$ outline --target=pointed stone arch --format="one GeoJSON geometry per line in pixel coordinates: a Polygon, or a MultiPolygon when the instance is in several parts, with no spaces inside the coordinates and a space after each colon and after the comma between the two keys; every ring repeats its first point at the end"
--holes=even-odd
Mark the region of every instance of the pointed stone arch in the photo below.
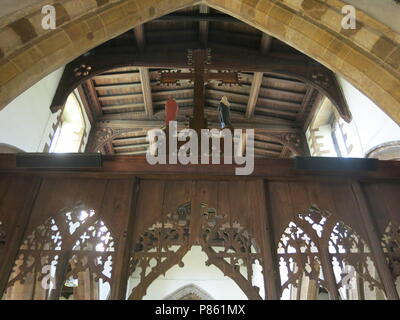
{"type": "Polygon", "coordinates": [[[164,300],[216,300],[204,290],[201,288],[193,284],[189,284],[178,289],[166,297],[165,298],[164,300]]]}
{"type": "Polygon", "coordinates": [[[0,109],[19,94],[51,72],[94,47],[138,25],[182,8],[202,3],[231,15],[285,42],[308,55],[344,77],[370,98],[396,122],[400,124],[400,59],[399,34],[359,10],[357,18],[359,22],[356,30],[341,30],[341,9],[346,3],[339,0],[335,1],[303,0],[294,1],[252,0],[182,0],[178,1],[162,0],[134,0],[86,1],[77,6],[67,0],[57,3],[58,29],[49,31],[43,30],[40,25],[41,8],[38,3],[24,9],[24,14],[16,12],[0,19],[0,34],[8,35],[0,38],[0,109]]]}

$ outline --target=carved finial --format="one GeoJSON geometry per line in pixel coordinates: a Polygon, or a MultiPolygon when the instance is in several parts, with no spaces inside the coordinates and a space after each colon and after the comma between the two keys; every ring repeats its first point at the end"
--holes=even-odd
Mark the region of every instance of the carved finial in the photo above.
{"type": "Polygon", "coordinates": [[[86,76],[89,75],[89,74],[92,69],[92,67],[88,65],[84,64],[82,64],[78,67],[74,68],[73,72],[76,77],[86,76]]]}

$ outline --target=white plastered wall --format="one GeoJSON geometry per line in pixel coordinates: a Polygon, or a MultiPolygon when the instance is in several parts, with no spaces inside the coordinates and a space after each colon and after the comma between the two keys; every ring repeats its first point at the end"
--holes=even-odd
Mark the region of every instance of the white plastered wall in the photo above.
{"type": "Polygon", "coordinates": [[[397,124],[388,116],[373,102],[343,78],[339,76],[338,79],[343,91],[353,117],[351,124],[345,124],[345,129],[350,139],[355,143],[359,144],[359,147],[353,149],[354,151],[349,155],[356,157],[364,157],[371,149],[376,147],[383,143],[400,140],[400,126],[397,124]]]}
{"type": "Polygon", "coordinates": [[[59,113],[51,114],[50,107],[51,103],[63,72],[64,66],[44,78],[19,96],[8,105],[4,109],[0,111],[0,143],[5,143],[16,147],[28,152],[42,152],[46,143],[50,142],[50,136],[53,132],[52,124],[56,123],[59,113]]]}

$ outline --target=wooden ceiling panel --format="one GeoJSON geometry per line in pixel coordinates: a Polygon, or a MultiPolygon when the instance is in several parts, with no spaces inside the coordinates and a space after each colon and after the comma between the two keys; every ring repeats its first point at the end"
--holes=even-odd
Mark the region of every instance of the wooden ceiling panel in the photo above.
{"type": "MultiPolygon", "coordinates": [[[[205,89],[205,113],[211,127],[218,127],[219,116],[218,107],[223,96],[227,96],[230,104],[232,122],[238,127],[265,130],[288,132],[295,130],[302,130],[306,119],[315,104],[310,97],[310,85],[289,74],[294,75],[293,68],[304,68],[307,57],[277,39],[267,37],[251,26],[237,21],[227,22],[227,19],[219,21],[213,20],[216,14],[222,14],[215,9],[196,6],[177,11],[176,20],[157,19],[144,24],[138,42],[137,31],[132,30],[95,49],[112,58],[114,53],[128,56],[132,53],[132,60],[137,53],[139,60],[151,55],[149,64],[140,61],[137,66],[116,68],[91,78],[92,95],[101,109],[101,114],[96,116],[97,121],[116,121],[122,125],[127,122],[153,122],[160,126],[163,124],[165,103],[172,96],[179,105],[178,120],[186,125],[193,114],[194,94],[194,84],[184,80],[178,85],[164,86],[159,84],[160,72],[171,71],[190,72],[189,68],[182,68],[187,48],[195,48],[202,47],[211,49],[211,60],[214,51],[216,65],[230,65],[230,60],[236,66],[242,66],[237,71],[241,80],[241,86],[219,86],[217,82],[207,83],[205,89]],[[246,59],[247,54],[255,58],[263,69],[248,68],[248,62],[238,62],[246,59]],[[280,67],[268,69],[268,61],[276,61],[279,66],[293,66],[288,72],[280,71],[280,67]],[[190,20],[192,14],[202,19],[207,15],[215,15],[210,21],[190,20]],[[151,60],[164,55],[166,62],[165,66],[151,60]],[[149,71],[145,82],[141,76],[144,68],[149,71]],[[148,112],[149,100],[152,105],[152,112],[148,112]],[[143,90],[142,79],[146,84],[147,90],[143,90]],[[263,51],[263,43],[269,44],[263,51]],[[170,69],[175,66],[182,69],[170,69]],[[186,17],[180,14],[187,13],[186,17]],[[142,40],[141,46],[137,45],[142,40]]],[[[111,142],[115,154],[144,154],[147,148],[146,133],[150,125],[137,124],[136,132],[125,133],[111,142]]],[[[292,156],[286,144],[275,141],[267,136],[256,134],[254,150],[256,156],[274,158],[292,156]]]]}
{"type": "Polygon", "coordinates": [[[275,75],[264,74],[262,85],[264,87],[272,88],[276,89],[289,90],[292,92],[306,93],[307,88],[305,83],[298,80],[280,77],[279,77],[275,75]]]}
{"type": "Polygon", "coordinates": [[[177,38],[181,42],[192,42],[198,39],[198,29],[185,29],[175,30],[171,31],[170,29],[164,29],[162,30],[153,31],[149,32],[146,32],[146,44],[152,46],[150,45],[166,44],[175,42],[177,38]]]}
{"type": "Polygon", "coordinates": [[[249,48],[257,50],[259,48],[261,39],[261,35],[259,34],[236,32],[235,33],[216,29],[211,27],[209,33],[209,38],[210,42],[222,44],[234,45],[236,46],[249,48]]]}
{"type": "Polygon", "coordinates": [[[125,71],[121,72],[105,73],[98,75],[93,78],[96,84],[109,84],[121,82],[122,83],[132,82],[136,82],[140,81],[140,75],[138,71],[125,71]]]}

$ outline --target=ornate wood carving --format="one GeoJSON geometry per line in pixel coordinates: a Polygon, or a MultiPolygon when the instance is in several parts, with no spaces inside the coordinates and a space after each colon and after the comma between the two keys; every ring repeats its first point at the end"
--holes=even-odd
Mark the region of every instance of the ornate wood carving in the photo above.
{"type": "Polygon", "coordinates": [[[146,293],[148,287],[152,281],[176,264],[183,267],[182,259],[189,249],[188,238],[189,240],[189,230],[191,207],[191,203],[185,203],[177,208],[176,212],[168,214],[165,221],[156,223],[139,237],[139,241],[135,245],[129,263],[129,275],[138,274],[140,281],[130,294],[129,299],[141,299],[146,293]]]}
{"type": "Polygon", "coordinates": [[[226,215],[224,216],[217,215],[215,209],[211,209],[204,205],[206,209],[202,217],[193,217],[191,213],[191,203],[185,203],[177,208],[176,212],[168,214],[164,222],[158,222],[142,234],[135,245],[130,259],[129,274],[140,279],[130,294],[129,299],[140,299],[145,296],[148,286],[159,276],[175,265],[183,266],[182,259],[194,244],[189,236],[191,223],[198,223],[191,220],[201,219],[201,247],[208,257],[206,265],[215,265],[227,276],[233,279],[250,299],[262,299],[259,293],[260,289],[252,285],[254,264],[258,263],[262,266],[262,257],[258,248],[247,231],[237,222],[231,223],[226,215]]]}
{"type": "Polygon", "coordinates": [[[304,231],[295,224],[292,221],[282,236],[278,246],[279,264],[281,269],[285,270],[285,277],[281,276],[281,280],[282,284],[281,288],[282,292],[291,285],[296,288],[304,275],[315,281],[323,287],[326,287],[326,283],[321,276],[321,260],[319,256],[319,251],[317,246],[304,231]]]}
{"type": "Polygon", "coordinates": [[[114,138],[124,133],[132,132],[136,131],[140,131],[144,130],[140,128],[135,129],[133,128],[118,128],[100,127],[96,127],[91,133],[89,139],[86,149],[87,152],[95,152],[102,151],[104,146],[111,142],[114,138]]]}
{"type": "Polygon", "coordinates": [[[73,69],[75,77],[85,77],[89,75],[92,69],[92,67],[90,65],[82,64],[81,65],[73,69]]]}
{"type": "MultiPolygon", "coordinates": [[[[33,281],[37,281],[39,287],[44,280],[50,286],[42,288],[47,299],[52,295],[51,291],[56,290],[59,294],[65,280],[72,278],[78,279],[79,273],[88,270],[93,277],[93,281],[97,282],[101,279],[105,283],[111,284],[111,273],[115,249],[115,242],[104,222],[98,219],[94,211],[80,203],[73,207],[65,209],[53,217],[48,218],[45,222],[29,232],[21,245],[15,265],[7,287],[11,289],[17,283],[23,284],[32,280],[32,275],[36,275],[33,281]],[[65,269],[64,263],[72,264],[71,271],[65,275],[53,276],[60,270],[65,269]]],[[[26,288],[33,290],[38,289],[26,288]]]]}
{"type": "Polygon", "coordinates": [[[395,281],[400,275],[400,226],[392,222],[389,222],[382,237],[381,244],[386,257],[387,262],[393,278],[395,281]]]}
{"type": "MultiPolygon", "coordinates": [[[[213,59],[207,67],[211,70],[239,70],[249,72],[261,72],[280,75],[287,75],[302,80],[327,96],[337,108],[341,116],[348,122],[352,119],[346,101],[334,75],[330,70],[318,63],[306,57],[301,60],[294,60],[265,55],[258,53],[251,54],[245,50],[241,55],[233,54],[231,50],[211,47],[213,51],[213,59]],[[247,56],[245,60],[240,57],[247,56]]],[[[89,54],[80,57],[68,64],[65,69],[50,108],[52,112],[60,111],[68,96],[74,89],[87,80],[106,71],[122,67],[132,66],[152,68],[187,68],[187,52],[190,47],[179,50],[175,49],[162,52],[149,46],[145,52],[135,52],[131,54],[120,53],[114,54],[105,54],[100,51],[93,51],[89,54]]]]}
{"type": "Polygon", "coordinates": [[[331,292],[340,288],[348,288],[352,278],[357,277],[368,283],[370,290],[378,289],[383,290],[382,281],[372,272],[375,268],[371,252],[364,240],[352,229],[341,221],[335,221],[331,213],[320,209],[315,204],[307,212],[296,215],[294,220],[290,223],[284,232],[278,245],[278,255],[280,260],[282,292],[290,286],[297,287],[304,275],[322,287],[328,288],[331,292]],[[336,285],[333,289],[327,281],[326,268],[322,268],[324,263],[322,257],[325,252],[329,253],[329,269],[335,270],[336,285]],[[348,266],[352,267],[354,271],[348,270],[348,266]]]}
{"type": "MultiPolygon", "coordinates": [[[[343,271],[348,264],[353,267],[358,276],[368,283],[371,290],[375,288],[383,290],[383,287],[379,279],[374,278],[374,277],[370,270],[370,264],[373,264],[371,251],[365,242],[353,229],[346,225],[342,221],[336,222],[336,224],[331,233],[329,244],[329,251],[332,257],[333,265],[338,265],[343,271]]],[[[346,273],[339,275],[341,277],[337,276],[338,284],[339,288],[347,285],[346,280],[346,273]]]]}
{"type": "Polygon", "coordinates": [[[308,148],[306,147],[304,134],[302,132],[298,131],[299,132],[283,132],[271,133],[269,132],[264,135],[272,138],[283,144],[285,147],[289,148],[293,155],[305,155],[309,154],[308,148]]]}
{"type": "Polygon", "coordinates": [[[260,288],[253,285],[254,266],[257,262],[262,266],[263,260],[258,247],[253,241],[251,235],[237,222],[230,222],[229,215],[218,215],[215,209],[206,207],[206,210],[203,215],[202,234],[202,240],[201,244],[204,251],[208,257],[207,265],[215,264],[225,275],[233,279],[241,288],[249,298],[255,300],[262,299],[260,295],[260,288]],[[212,245],[217,243],[221,245],[212,245]]]}

